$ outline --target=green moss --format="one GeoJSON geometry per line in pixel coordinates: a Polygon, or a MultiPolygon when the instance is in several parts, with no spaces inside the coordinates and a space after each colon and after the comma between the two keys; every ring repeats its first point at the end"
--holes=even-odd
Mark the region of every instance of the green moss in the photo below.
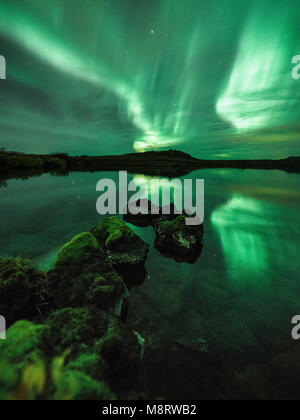
{"type": "Polygon", "coordinates": [[[93,353],[86,353],[81,355],[75,360],[70,362],[66,367],[67,370],[75,370],[85,374],[96,380],[104,380],[108,378],[109,368],[107,364],[101,356],[93,353]]]}
{"type": "Polygon", "coordinates": [[[51,352],[51,344],[49,330],[48,326],[37,325],[27,321],[19,321],[9,328],[7,332],[7,339],[0,342],[0,367],[1,371],[0,380],[0,399],[4,399],[9,398],[10,394],[16,389],[21,380],[23,372],[26,366],[37,364],[37,361],[45,360],[51,352]]]}
{"type": "Polygon", "coordinates": [[[109,365],[111,369],[111,380],[112,388],[117,394],[127,398],[130,393],[142,388],[143,384],[143,374],[144,374],[142,357],[143,349],[140,344],[141,338],[131,330],[121,323],[115,320],[110,323],[108,330],[102,338],[96,341],[94,348],[96,353],[99,353],[109,365]]]}
{"type": "Polygon", "coordinates": [[[9,362],[14,363],[18,363],[23,362],[27,355],[33,351],[39,349],[45,351],[49,350],[50,342],[49,330],[47,326],[35,324],[29,321],[23,320],[17,322],[7,330],[7,339],[0,342],[0,356],[2,360],[4,359],[9,362]]]}
{"type": "Polygon", "coordinates": [[[186,221],[187,215],[183,214],[171,220],[166,216],[161,217],[154,225],[156,235],[155,246],[162,254],[173,259],[178,262],[195,263],[201,254],[203,245],[202,244],[204,232],[203,224],[194,226],[186,225],[186,221]]]}
{"type": "Polygon", "coordinates": [[[54,264],[54,267],[66,266],[70,264],[81,264],[87,261],[91,258],[91,253],[96,250],[99,246],[97,241],[94,236],[89,233],[81,233],[73,238],[70,242],[65,245],[58,254],[57,258],[54,264]]]}
{"type": "Polygon", "coordinates": [[[10,394],[14,388],[18,383],[20,379],[21,374],[21,370],[20,368],[16,369],[16,367],[7,363],[8,362],[3,362],[0,358],[0,370],[1,374],[0,379],[0,400],[6,400],[8,399],[10,394]]]}
{"type": "Polygon", "coordinates": [[[51,332],[51,339],[55,350],[55,354],[58,355],[62,354],[66,350],[71,350],[71,357],[76,357],[80,354],[89,351],[92,347],[96,339],[97,339],[103,336],[107,329],[107,314],[86,308],[65,308],[54,312],[53,312],[46,321],[50,328],[51,332]]]}
{"type": "Polygon", "coordinates": [[[103,356],[105,360],[111,363],[117,358],[121,350],[122,343],[123,337],[123,330],[121,324],[117,320],[113,320],[110,324],[106,332],[101,339],[97,340],[95,344],[95,351],[103,356]]]}
{"type": "Polygon", "coordinates": [[[115,271],[107,256],[103,254],[99,248],[98,242],[92,234],[88,233],[84,233],[77,236],[62,248],[52,268],[48,274],[48,281],[50,290],[58,308],[67,307],[75,307],[92,305],[96,305],[98,309],[105,309],[113,312],[115,308],[126,293],[126,288],[121,277],[115,271]]]}
{"type": "Polygon", "coordinates": [[[97,400],[95,401],[103,400],[111,400],[115,399],[114,395],[111,392],[107,386],[102,382],[96,381],[90,377],[78,371],[74,370],[70,370],[64,372],[56,386],[55,400],[97,400]]]}
{"type": "Polygon", "coordinates": [[[6,318],[8,325],[12,324],[16,321],[22,319],[39,319],[42,309],[44,310],[49,299],[47,292],[47,286],[45,274],[35,269],[30,261],[19,258],[0,258],[0,308],[1,312],[6,318]]]}
{"type": "Polygon", "coordinates": [[[171,232],[182,229],[185,225],[185,221],[187,217],[188,216],[182,215],[179,216],[172,220],[163,220],[158,222],[157,225],[159,225],[159,229],[163,231],[164,232],[171,232]]]}
{"type": "Polygon", "coordinates": [[[92,234],[96,237],[99,242],[101,246],[104,246],[108,249],[114,251],[119,251],[126,250],[129,244],[135,240],[140,238],[121,220],[117,217],[111,217],[109,218],[103,218],[98,224],[92,231],[92,234]]]}
{"type": "Polygon", "coordinates": [[[92,231],[99,243],[101,251],[105,254],[116,270],[120,274],[128,288],[139,285],[144,281],[146,274],[145,263],[149,250],[149,246],[124,223],[123,221],[116,217],[102,219],[92,231]]]}
{"type": "Polygon", "coordinates": [[[87,297],[89,302],[95,305],[99,308],[107,310],[116,309],[116,314],[119,310],[115,306],[123,303],[119,301],[127,295],[125,286],[120,276],[115,272],[110,272],[105,277],[101,276],[97,276],[91,286],[87,297]]]}
{"type": "Polygon", "coordinates": [[[71,399],[75,400],[80,399],[88,400],[95,399],[110,399],[114,398],[109,389],[102,381],[106,381],[109,376],[109,367],[100,355],[87,351],[105,331],[105,315],[94,314],[83,309],[74,310],[66,309],[55,313],[50,316],[48,325],[44,326],[34,324],[28,321],[19,321],[7,330],[7,340],[0,342],[0,399],[71,399]],[[53,359],[55,354],[59,357],[53,359]]]}

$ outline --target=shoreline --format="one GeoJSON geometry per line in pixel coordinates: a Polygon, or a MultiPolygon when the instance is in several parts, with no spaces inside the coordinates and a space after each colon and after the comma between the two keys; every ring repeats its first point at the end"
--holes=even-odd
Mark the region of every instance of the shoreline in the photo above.
{"type": "Polygon", "coordinates": [[[274,160],[270,159],[258,160],[209,160],[197,159],[185,153],[171,150],[164,152],[146,152],[141,154],[135,153],[122,155],[100,156],[71,156],[61,153],[48,155],[32,154],[27,154],[12,152],[0,151],[0,178],[3,180],[14,178],[37,176],[47,173],[51,173],[55,175],[66,175],[71,172],[91,172],[114,171],[126,171],[130,173],[136,173],[155,176],[177,177],[186,175],[195,170],[206,169],[246,169],[269,170],[280,170],[288,172],[300,172],[300,157],[291,157],[286,159],[274,160]]]}

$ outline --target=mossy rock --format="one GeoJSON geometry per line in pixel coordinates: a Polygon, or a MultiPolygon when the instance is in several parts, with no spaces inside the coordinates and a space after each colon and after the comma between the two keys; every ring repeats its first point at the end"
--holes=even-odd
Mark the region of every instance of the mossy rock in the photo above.
{"type": "Polygon", "coordinates": [[[102,218],[97,226],[92,231],[92,233],[98,241],[100,247],[105,253],[114,266],[117,271],[123,278],[127,286],[130,287],[139,285],[144,281],[146,274],[145,263],[149,249],[149,246],[137,235],[121,220],[118,217],[102,218]]]}
{"type": "Polygon", "coordinates": [[[64,399],[76,400],[115,399],[106,382],[109,378],[109,367],[100,354],[84,352],[88,349],[92,348],[95,341],[105,330],[105,317],[109,315],[102,313],[103,317],[81,309],[76,310],[71,309],[58,311],[50,316],[48,325],[39,325],[26,321],[19,321],[7,330],[7,340],[0,341],[0,400],[64,399]],[[60,367],[54,376],[53,366],[58,359],[60,367]]]}
{"type": "Polygon", "coordinates": [[[52,268],[48,273],[48,285],[57,308],[87,306],[94,306],[100,309],[106,310],[114,315],[121,316],[123,312],[123,306],[127,306],[128,291],[122,279],[117,273],[105,254],[100,250],[98,242],[92,234],[88,233],[82,233],[74,238],[61,249],[52,268]]]}
{"type": "Polygon", "coordinates": [[[59,400],[79,400],[90,401],[109,400],[113,400],[116,398],[105,383],[92,379],[91,377],[79,371],[73,370],[66,370],[62,375],[56,386],[56,391],[54,399],[59,400]]]}
{"type": "Polygon", "coordinates": [[[82,233],[77,235],[60,250],[54,263],[54,267],[57,269],[71,265],[77,266],[83,264],[90,261],[90,260],[97,251],[99,247],[98,243],[94,236],[89,233],[82,233]]]}
{"type": "Polygon", "coordinates": [[[132,202],[127,205],[125,213],[123,217],[124,221],[138,227],[144,227],[153,226],[164,214],[168,214],[168,219],[171,220],[177,217],[178,213],[178,210],[174,204],[172,203],[169,205],[161,207],[153,203],[147,199],[139,199],[138,201],[132,202]],[[139,209],[139,211],[136,215],[136,209],[139,209]]]}
{"type": "Polygon", "coordinates": [[[43,392],[45,384],[45,367],[52,350],[49,328],[46,326],[33,324],[31,321],[22,320],[17,322],[7,330],[7,339],[0,342],[0,367],[1,371],[0,380],[0,399],[31,399],[43,392]]]}
{"type": "Polygon", "coordinates": [[[144,350],[140,343],[138,335],[128,328],[128,327],[117,320],[111,320],[107,331],[103,336],[103,337],[95,342],[94,349],[95,353],[100,354],[111,368],[111,385],[114,392],[123,399],[128,399],[132,392],[135,392],[140,389],[144,389],[144,382],[143,355],[144,350]]]}
{"type": "Polygon", "coordinates": [[[92,233],[95,237],[99,241],[100,245],[112,251],[121,252],[126,250],[126,243],[132,243],[136,240],[136,236],[134,232],[130,229],[127,226],[124,222],[117,217],[110,217],[101,219],[97,226],[93,228],[92,233]]]}
{"type": "Polygon", "coordinates": [[[47,291],[47,284],[45,274],[35,268],[29,260],[18,258],[0,258],[0,312],[6,319],[8,326],[21,319],[36,320],[40,321],[41,316],[43,311],[47,310],[47,303],[49,303],[49,297],[47,291]]]}
{"type": "Polygon", "coordinates": [[[107,313],[88,308],[65,308],[53,312],[48,318],[46,322],[50,329],[51,333],[51,340],[53,344],[55,354],[59,355],[68,350],[70,351],[70,359],[74,359],[83,353],[90,352],[96,340],[102,337],[107,332],[110,317],[107,313]]]}
{"type": "Polygon", "coordinates": [[[83,353],[79,357],[72,361],[66,366],[66,370],[73,370],[78,371],[93,378],[93,379],[103,381],[103,380],[108,381],[109,377],[109,367],[105,360],[98,354],[92,353],[83,353]]]}
{"type": "Polygon", "coordinates": [[[112,319],[107,325],[107,329],[104,335],[98,340],[95,343],[94,349],[96,353],[101,355],[109,364],[113,364],[119,357],[121,351],[124,332],[124,328],[123,324],[114,319],[112,319]]]}
{"type": "Polygon", "coordinates": [[[122,317],[124,311],[126,311],[129,295],[127,290],[124,286],[123,280],[121,278],[116,272],[112,271],[104,276],[96,276],[89,290],[87,297],[87,301],[93,305],[97,307],[112,313],[113,314],[122,317]]]}
{"type": "Polygon", "coordinates": [[[174,219],[170,219],[166,216],[161,217],[154,225],[156,235],[155,246],[162,254],[170,258],[172,258],[177,262],[195,263],[201,255],[203,245],[202,240],[203,242],[204,231],[203,224],[196,226],[190,226],[186,225],[186,221],[187,215],[180,215],[174,219]]]}

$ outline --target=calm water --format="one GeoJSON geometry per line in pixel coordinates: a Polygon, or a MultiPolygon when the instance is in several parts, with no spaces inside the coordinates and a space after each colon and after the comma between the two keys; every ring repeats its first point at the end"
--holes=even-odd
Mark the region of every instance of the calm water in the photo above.
{"type": "MultiPolygon", "coordinates": [[[[288,354],[299,345],[291,340],[291,318],[300,312],[300,262],[299,255],[300,233],[300,176],[277,171],[208,170],[195,172],[187,177],[205,178],[205,238],[203,252],[196,264],[179,264],[162,256],[153,248],[154,234],[151,228],[132,228],[152,246],[147,262],[148,275],[144,284],[131,292],[130,322],[136,327],[151,334],[154,330],[168,340],[182,340],[190,343],[199,338],[206,340],[208,353],[217,355],[224,354],[237,355],[251,364],[270,363],[273,367],[276,354],[288,354]]],[[[53,177],[46,175],[24,181],[16,180],[9,181],[6,188],[0,188],[0,253],[4,255],[19,255],[33,259],[42,269],[50,265],[58,249],[74,235],[83,231],[89,231],[99,220],[95,206],[97,197],[96,184],[99,179],[105,177],[117,179],[117,173],[94,174],[74,173],[67,177],[53,177]]],[[[148,181],[143,177],[134,177],[139,183],[148,181]]]]}

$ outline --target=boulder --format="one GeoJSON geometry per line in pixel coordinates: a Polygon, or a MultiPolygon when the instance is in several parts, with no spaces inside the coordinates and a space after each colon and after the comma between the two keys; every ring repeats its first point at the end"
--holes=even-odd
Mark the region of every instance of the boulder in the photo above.
{"type": "Polygon", "coordinates": [[[94,352],[101,355],[111,368],[111,386],[120,399],[138,399],[145,398],[144,393],[146,386],[145,382],[144,357],[145,339],[122,323],[117,320],[112,319],[105,334],[95,342],[94,352]]]}
{"type": "Polygon", "coordinates": [[[128,397],[130,393],[138,389],[137,383],[142,380],[143,370],[143,355],[140,337],[118,319],[102,311],[96,311],[86,308],[66,308],[54,312],[48,317],[47,324],[50,330],[50,337],[55,354],[67,354],[65,371],[74,371],[88,376],[94,380],[108,383],[115,393],[119,396],[124,396],[128,397]]]}
{"type": "Polygon", "coordinates": [[[130,204],[129,203],[126,209],[126,213],[123,217],[126,222],[139,227],[144,227],[153,226],[163,216],[168,218],[168,220],[172,220],[177,217],[180,213],[174,204],[172,203],[169,205],[162,207],[158,206],[154,204],[150,201],[146,199],[142,199],[130,204]],[[140,210],[136,213],[137,208],[140,210]]]}
{"type": "Polygon", "coordinates": [[[107,255],[101,251],[97,239],[90,233],[83,233],[76,236],[60,250],[52,268],[48,273],[48,283],[56,308],[87,306],[93,306],[99,309],[105,310],[114,315],[122,317],[127,308],[128,292],[127,288],[119,274],[117,273],[107,255]]]}
{"type": "Polygon", "coordinates": [[[0,400],[7,399],[34,399],[40,397],[44,394],[46,383],[46,376],[45,372],[46,360],[52,349],[48,326],[37,325],[29,321],[22,320],[11,326],[7,331],[7,340],[0,341],[0,368],[1,372],[0,379],[0,400]]]}
{"type": "Polygon", "coordinates": [[[149,200],[145,199],[141,199],[133,203],[129,203],[126,209],[126,213],[123,217],[125,222],[129,223],[138,227],[145,227],[153,225],[153,223],[161,217],[162,211],[161,207],[152,204],[149,200]],[[139,212],[137,214],[135,210],[137,208],[139,208],[139,212]]]}
{"type": "Polygon", "coordinates": [[[156,232],[155,246],[162,254],[170,258],[172,258],[177,262],[195,263],[201,255],[203,245],[202,240],[203,242],[204,231],[203,224],[196,226],[186,226],[186,215],[181,215],[171,220],[170,220],[168,216],[163,216],[154,224],[155,234],[156,232]]]}
{"type": "Polygon", "coordinates": [[[104,382],[97,381],[81,372],[76,370],[65,370],[62,374],[58,381],[56,385],[56,391],[54,397],[55,400],[89,401],[113,400],[116,399],[108,387],[104,382]]]}
{"type": "Polygon", "coordinates": [[[146,274],[145,263],[149,249],[149,246],[141,239],[121,220],[117,217],[112,217],[108,218],[103,218],[92,231],[92,233],[97,240],[101,249],[105,254],[116,270],[123,278],[126,284],[129,288],[140,284],[144,281],[146,274]]]}
{"type": "Polygon", "coordinates": [[[111,316],[103,311],[96,310],[93,308],[64,308],[55,311],[50,314],[46,321],[46,325],[50,328],[50,335],[55,354],[62,354],[67,350],[70,352],[69,357],[75,358],[86,352],[92,352],[95,341],[99,339],[107,332],[111,316]]]}
{"type": "Polygon", "coordinates": [[[17,258],[0,258],[0,312],[6,319],[8,327],[20,319],[25,319],[29,320],[36,319],[40,319],[43,311],[47,309],[47,303],[49,303],[49,297],[47,291],[45,274],[33,267],[32,263],[28,260],[17,258]]]}
{"type": "MultiPolygon", "coordinates": [[[[37,325],[28,321],[19,321],[7,330],[7,341],[0,341],[0,367],[1,371],[0,384],[0,400],[7,400],[100,400],[115,399],[107,381],[109,368],[102,357],[94,353],[84,353],[84,346],[78,356],[74,357],[79,339],[78,334],[80,328],[76,328],[67,321],[66,328],[61,328],[60,338],[63,342],[64,335],[67,331],[69,338],[73,338],[75,342],[75,348],[71,340],[58,346],[57,342],[53,342],[53,338],[58,338],[58,330],[54,331],[52,322],[46,325],[37,325]]],[[[79,316],[84,314],[78,312],[77,315],[73,313],[75,320],[80,327],[87,327],[87,322],[80,323],[79,316]]],[[[64,317],[57,315],[53,317],[51,321],[62,319],[69,321],[64,313],[64,317]]],[[[62,327],[61,322],[57,327],[62,327]]],[[[87,330],[84,337],[87,337],[87,330]]]]}

